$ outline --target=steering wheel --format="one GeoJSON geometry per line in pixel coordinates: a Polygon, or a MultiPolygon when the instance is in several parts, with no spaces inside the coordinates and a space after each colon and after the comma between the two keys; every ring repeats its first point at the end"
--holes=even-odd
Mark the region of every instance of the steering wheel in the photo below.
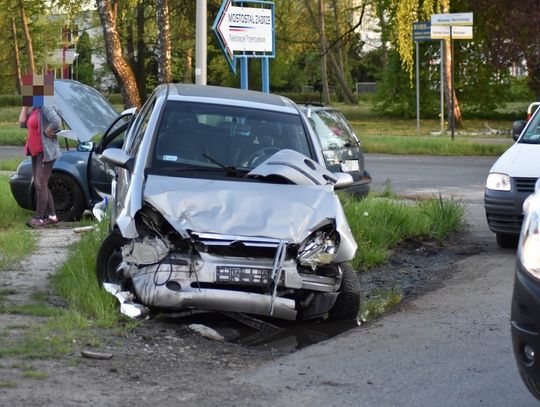
{"type": "Polygon", "coordinates": [[[247,159],[246,166],[250,168],[253,168],[254,164],[267,158],[271,156],[281,150],[280,148],[274,147],[265,147],[256,151],[247,159]]]}

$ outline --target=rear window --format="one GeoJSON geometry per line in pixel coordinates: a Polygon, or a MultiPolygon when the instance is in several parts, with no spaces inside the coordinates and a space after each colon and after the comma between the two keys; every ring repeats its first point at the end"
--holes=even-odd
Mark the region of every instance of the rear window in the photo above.
{"type": "Polygon", "coordinates": [[[318,137],[323,150],[332,150],[353,147],[359,142],[354,132],[354,131],[345,118],[340,112],[332,110],[320,110],[311,112],[310,122],[318,137]]]}

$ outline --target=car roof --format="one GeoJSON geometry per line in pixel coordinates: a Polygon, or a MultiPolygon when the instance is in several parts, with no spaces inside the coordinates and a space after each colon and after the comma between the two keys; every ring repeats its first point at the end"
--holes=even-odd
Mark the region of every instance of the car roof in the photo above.
{"type": "Polygon", "coordinates": [[[160,91],[168,93],[167,98],[177,100],[187,99],[191,100],[196,99],[205,99],[209,102],[211,101],[230,104],[232,103],[240,105],[255,104],[261,107],[263,105],[267,108],[273,110],[289,110],[297,113],[298,109],[293,102],[286,98],[275,94],[261,92],[257,91],[208,85],[197,85],[181,83],[164,85],[160,91]]]}

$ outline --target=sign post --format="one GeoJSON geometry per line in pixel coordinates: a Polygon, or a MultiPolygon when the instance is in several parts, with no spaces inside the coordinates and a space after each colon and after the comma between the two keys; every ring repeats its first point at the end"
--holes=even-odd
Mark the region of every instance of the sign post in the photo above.
{"type": "Polygon", "coordinates": [[[264,0],[224,0],[212,27],[214,33],[220,45],[232,72],[236,73],[236,58],[240,59],[241,89],[248,89],[248,58],[262,58],[262,88],[263,92],[269,92],[269,58],[275,58],[274,7],[274,2],[264,0]],[[260,7],[244,7],[245,4],[254,4],[260,7]]]}
{"type": "MultiPolygon", "coordinates": [[[[453,39],[473,39],[473,12],[467,12],[465,13],[457,13],[437,14],[431,15],[431,38],[444,40],[449,39],[451,46],[451,52],[450,56],[451,60],[450,91],[451,114],[450,117],[451,139],[454,140],[455,129],[454,82],[454,50],[453,39]]],[[[443,57],[441,52],[441,62],[443,57]]]]}
{"type": "Polygon", "coordinates": [[[431,41],[430,32],[430,21],[425,21],[423,22],[419,22],[413,23],[413,39],[415,43],[416,51],[416,105],[417,127],[417,136],[421,135],[420,134],[420,79],[419,68],[420,64],[419,57],[419,42],[431,41]]]}

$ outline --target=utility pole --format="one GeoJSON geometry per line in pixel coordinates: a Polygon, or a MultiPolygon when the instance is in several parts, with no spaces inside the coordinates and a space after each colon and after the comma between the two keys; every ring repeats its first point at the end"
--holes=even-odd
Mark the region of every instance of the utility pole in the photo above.
{"type": "Polygon", "coordinates": [[[198,85],[207,85],[207,0],[197,0],[196,7],[196,33],[195,78],[195,83],[198,85]]]}

